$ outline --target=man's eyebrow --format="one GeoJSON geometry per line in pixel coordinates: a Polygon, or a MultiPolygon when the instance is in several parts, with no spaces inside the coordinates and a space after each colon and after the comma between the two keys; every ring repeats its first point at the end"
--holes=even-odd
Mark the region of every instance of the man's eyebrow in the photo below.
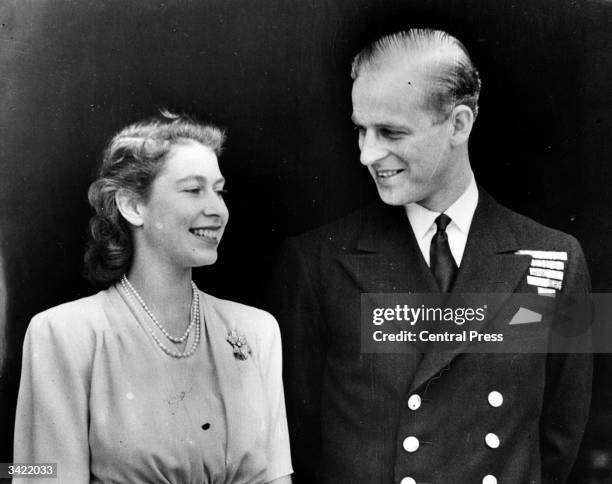
{"type": "Polygon", "coordinates": [[[384,129],[401,130],[405,130],[408,129],[404,126],[400,124],[388,123],[376,123],[375,126],[379,129],[384,129]]]}
{"type": "MultiPolygon", "coordinates": [[[[405,130],[408,128],[400,124],[388,123],[389,122],[386,123],[373,123],[373,125],[372,126],[378,129],[384,129],[401,130],[405,130]]],[[[356,119],[354,115],[351,115],[351,121],[357,126],[362,126],[360,122],[356,119]]]]}

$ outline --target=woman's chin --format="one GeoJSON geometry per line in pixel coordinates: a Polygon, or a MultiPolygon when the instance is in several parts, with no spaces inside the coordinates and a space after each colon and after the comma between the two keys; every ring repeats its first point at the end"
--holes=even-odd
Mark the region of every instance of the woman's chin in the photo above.
{"type": "Polygon", "coordinates": [[[207,255],[202,254],[202,255],[195,258],[192,262],[192,267],[202,267],[212,265],[217,261],[218,255],[216,251],[214,253],[206,254],[207,255]]]}

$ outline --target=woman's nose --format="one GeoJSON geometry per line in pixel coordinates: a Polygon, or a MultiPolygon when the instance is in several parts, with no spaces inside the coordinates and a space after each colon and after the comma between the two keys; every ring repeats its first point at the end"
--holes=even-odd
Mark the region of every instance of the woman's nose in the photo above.
{"type": "Polygon", "coordinates": [[[221,219],[226,219],[228,214],[228,210],[223,198],[216,192],[205,198],[203,212],[206,216],[211,217],[215,217],[220,220],[221,219]]]}

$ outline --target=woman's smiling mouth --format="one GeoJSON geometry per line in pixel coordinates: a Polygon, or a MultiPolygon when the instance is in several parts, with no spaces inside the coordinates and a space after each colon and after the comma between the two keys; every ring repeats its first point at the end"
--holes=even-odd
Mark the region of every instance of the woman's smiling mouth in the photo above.
{"type": "Polygon", "coordinates": [[[194,228],[188,229],[192,234],[201,239],[210,243],[218,244],[220,239],[220,226],[215,228],[194,228]]]}

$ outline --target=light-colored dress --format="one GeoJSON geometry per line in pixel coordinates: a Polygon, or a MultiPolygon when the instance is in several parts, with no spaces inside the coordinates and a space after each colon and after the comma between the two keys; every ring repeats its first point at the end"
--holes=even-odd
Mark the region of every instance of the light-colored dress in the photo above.
{"type": "MultiPolygon", "coordinates": [[[[277,323],[271,315],[255,308],[216,298],[200,292],[202,329],[200,345],[192,357],[181,359],[171,358],[157,346],[150,333],[151,324],[146,313],[116,285],[92,296],[52,308],[34,317],[26,334],[15,431],[15,462],[58,463],[58,483],[263,483],[292,473],[281,372],[281,343],[277,323]],[[253,353],[245,360],[238,359],[226,337],[233,330],[245,337],[253,353]]],[[[191,345],[192,332],[186,346],[191,345]]]]}

